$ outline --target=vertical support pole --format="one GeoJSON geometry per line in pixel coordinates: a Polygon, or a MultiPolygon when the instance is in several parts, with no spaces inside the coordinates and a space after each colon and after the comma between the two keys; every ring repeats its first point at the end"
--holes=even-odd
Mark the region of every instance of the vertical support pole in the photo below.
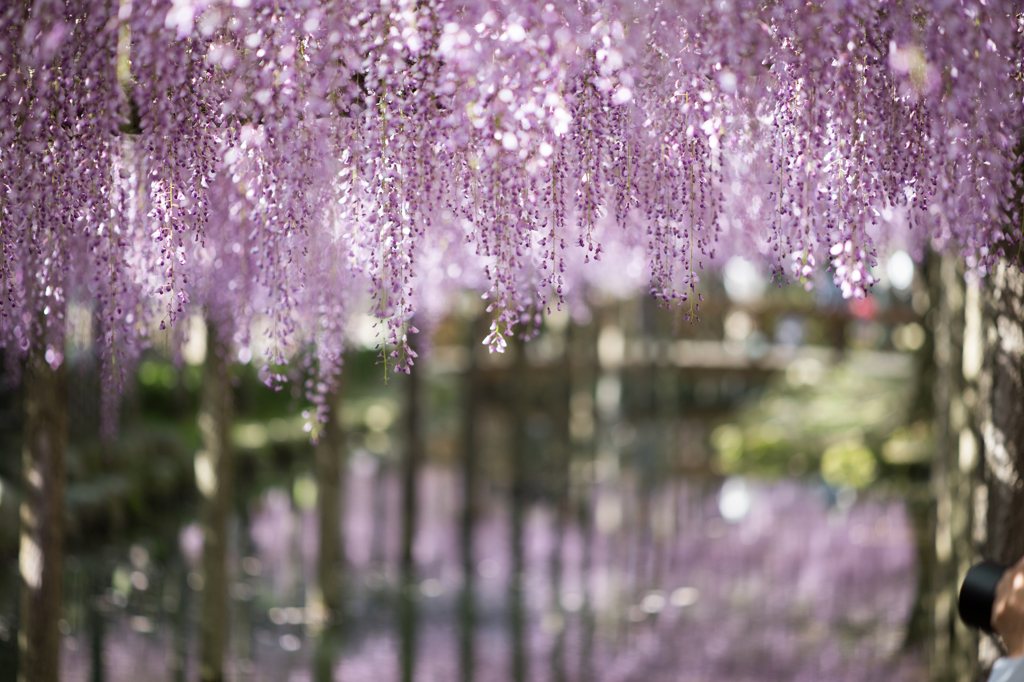
{"type": "MultiPolygon", "coordinates": [[[[984,454],[981,464],[981,476],[984,487],[978,490],[975,499],[977,537],[984,557],[1009,566],[1024,555],[1024,478],[1024,275],[1020,263],[1002,260],[990,275],[986,289],[983,335],[985,349],[983,366],[978,385],[980,400],[980,430],[984,454]]],[[[983,637],[979,651],[982,665],[987,667],[999,653],[991,637],[983,637]]]]}
{"type": "Polygon", "coordinates": [[[512,402],[511,487],[511,552],[512,562],[509,586],[509,612],[512,650],[511,675],[513,682],[525,682],[528,678],[528,668],[526,648],[526,618],[523,589],[525,566],[524,537],[524,520],[526,509],[526,402],[527,398],[525,352],[523,341],[517,337],[513,344],[516,355],[513,375],[515,384],[511,392],[512,402]]]}
{"type": "Polygon", "coordinates": [[[467,347],[469,360],[464,379],[461,429],[463,506],[460,522],[460,546],[463,575],[463,584],[459,607],[460,682],[472,682],[475,677],[475,639],[476,618],[474,586],[475,582],[475,556],[473,536],[478,513],[477,485],[479,458],[477,434],[478,405],[481,397],[479,369],[477,353],[481,336],[480,329],[485,318],[479,314],[469,322],[467,347]]]}
{"type": "Polygon", "coordinates": [[[227,535],[227,520],[232,507],[233,491],[233,455],[230,440],[230,429],[233,416],[233,397],[229,376],[229,348],[216,324],[208,319],[205,365],[198,424],[203,449],[196,454],[195,467],[197,486],[202,496],[202,519],[204,542],[202,561],[203,585],[199,650],[201,682],[220,682],[224,681],[223,662],[228,640],[228,583],[226,567],[227,535]]]}
{"type": "Polygon", "coordinates": [[[343,474],[346,460],[344,437],[340,419],[343,390],[339,378],[339,386],[328,399],[330,401],[326,423],[316,448],[317,485],[318,489],[317,501],[320,524],[318,567],[318,580],[327,623],[339,622],[342,612],[342,592],[341,588],[344,557],[341,518],[343,503],[343,474]]]}
{"type": "MultiPolygon", "coordinates": [[[[424,440],[420,410],[421,377],[423,368],[421,363],[412,367],[407,378],[406,444],[402,466],[402,495],[400,575],[401,587],[399,599],[399,622],[401,638],[401,682],[413,682],[415,671],[417,617],[417,589],[414,550],[418,504],[418,480],[424,454],[424,440]]],[[[409,343],[413,350],[417,350],[417,336],[412,334],[409,343]]]]}
{"type": "Polygon", "coordinates": [[[67,439],[68,391],[66,362],[55,369],[46,361],[46,348],[34,343],[28,357],[24,377],[24,406],[25,418],[23,456],[24,498],[20,509],[21,523],[19,557],[21,596],[19,624],[19,682],[58,682],[61,638],[58,628],[63,596],[64,538],[65,454],[67,439]]]}
{"type": "Polygon", "coordinates": [[[936,436],[935,458],[932,464],[932,493],[935,501],[932,551],[921,559],[932,563],[923,567],[925,577],[930,583],[931,610],[933,618],[930,656],[933,679],[968,682],[977,676],[977,636],[963,625],[957,614],[957,592],[960,580],[977,555],[971,538],[972,488],[976,458],[976,445],[971,416],[977,407],[977,392],[974,384],[980,370],[980,304],[977,284],[965,286],[962,268],[953,256],[934,259],[931,293],[933,300],[934,377],[933,390],[936,436]]]}

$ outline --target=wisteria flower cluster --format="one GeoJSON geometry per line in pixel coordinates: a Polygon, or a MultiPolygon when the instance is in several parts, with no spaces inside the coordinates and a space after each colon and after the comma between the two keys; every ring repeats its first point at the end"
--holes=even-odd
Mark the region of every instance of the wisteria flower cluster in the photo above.
{"type": "Polygon", "coordinates": [[[67,302],[83,301],[94,309],[108,376],[116,380],[154,328],[200,310],[245,348],[255,318],[266,321],[268,368],[284,362],[289,348],[315,342],[313,393],[324,395],[338,370],[348,314],[368,304],[382,326],[382,356],[406,371],[416,358],[407,341],[415,323],[446,291],[479,289],[494,320],[486,342],[499,352],[514,329],[530,334],[543,310],[563,305],[587,262],[641,252],[651,294],[698,317],[701,272],[726,253],[757,256],[781,278],[806,282],[827,267],[846,297],[863,297],[871,288],[877,258],[895,245],[959,250],[980,273],[1021,242],[1023,18],[1009,0],[816,1],[690,0],[554,0],[546,3],[455,0],[81,0],[7,5],[0,16],[0,340],[9,349],[47,348],[50,364],[61,363],[67,302]]]}

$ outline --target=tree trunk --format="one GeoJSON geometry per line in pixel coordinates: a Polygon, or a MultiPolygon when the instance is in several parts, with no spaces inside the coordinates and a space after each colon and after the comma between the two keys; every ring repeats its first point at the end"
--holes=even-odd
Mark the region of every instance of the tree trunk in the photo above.
{"type": "Polygon", "coordinates": [[[233,398],[228,371],[228,346],[214,323],[208,322],[204,377],[198,423],[203,449],[197,453],[195,462],[197,486],[204,499],[202,513],[204,540],[202,563],[204,577],[200,629],[200,679],[204,682],[220,682],[224,679],[223,661],[228,639],[228,584],[226,568],[227,522],[232,505],[233,485],[233,468],[230,429],[233,416],[233,398]]]}
{"type": "MultiPolygon", "coordinates": [[[[566,341],[568,368],[570,375],[570,422],[571,459],[570,470],[575,472],[570,478],[570,493],[572,509],[579,527],[582,541],[581,575],[590,576],[593,563],[594,516],[591,475],[595,460],[595,404],[597,365],[597,322],[592,320],[587,326],[579,326],[572,322],[568,325],[566,341]]],[[[594,655],[595,621],[588,584],[585,580],[581,586],[582,602],[579,616],[580,630],[578,650],[579,681],[590,682],[597,678],[593,664],[594,655]]]]}
{"type": "MultiPolygon", "coordinates": [[[[417,591],[414,551],[418,505],[418,480],[424,454],[424,446],[420,410],[420,385],[423,368],[421,363],[412,367],[407,379],[406,444],[402,465],[402,511],[400,571],[401,587],[399,601],[399,616],[401,635],[401,678],[403,682],[413,682],[415,668],[417,617],[416,600],[418,596],[417,591]]],[[[410,338],[410,346],[415,350],[417,337],[413,334],[410,338]]]]}
{"type": "MultiPolygon", "coordinates": [[[[976,492],[974,506],[976,511],[975,526],[983,557],[1010,566],[1024,554],[1024,275],[1019,264],[1002,261],[990,275],[985,294],[984,369],[979,380],[979,393],[981,397],[980,426],[984,454],[981,474],[984,486],[976,492]]],[[[983,638],[980,653],[983,664],[987,665],[998,654],[991,638],[983,638]]]]}
{"type": "Polygon", "coordinates": [[[479,404],[481,391],[477,351],[481,336],[482,323],[487,320],[481,314],[469,322],[468,342],[469,362],[464,379],[462,411],[462,432],[461,437],[463,505],[460,521],[460,543],[463,583],[459,606],[460,682],[472,682],[475,676],[475,639],[476,617],[474,588],[475,580],[475,556],[473,536],[479,509],[477,495],[479,459],[477,436],[477,408],[479,404]]]}
{"type": "Polygon", "coordinates": [[[566,644],[566,612],[562,605],[563,577],[563,547],[570,514],[570,478],[571,454],[570,431],[570,410],[572,375],[570,364],[568,339],[563,337],[563,352],[561,365],[554,375],[555,385],[553,389],[555,404],[552,408],[556,427],[555,460],[551,480],[553,488],[552,495],[555,507],[555,541],[551,551],[549,566],[551,580],[552,612],[557,615],[559,623],[551,651],[552,679],[556,682],[568,682],[565,656],[566,644]]]}
{"type": "Polygon", "coordinates": [[[991,559],[1010,566],[1024,554],[1024,436],[1024,277],[1018,265],[1001,263],[991,278],[988,300],[987,349],[987,368],[982,384],[989,397],[983,409],[981,427],[985,450],[984,475],[988,490],[984,554],[991,559]]]}
{"type": "MultiPolygon", "coordinates": [[[[977,556],[971,536],[971,501],[976,454],[976,442],[970,416],[977,393],[974,386],[980,367],[980,305],[977,285],[965,286],[962,271],[954,257],[945,256],[935,260],[931,280],[935,375],[933,385],[936,439],[931,481],[933,505],[930,551],[918,553],[922,561],[922,580],[927,588],[923,606],[931,612],[931,675],[933,679],[966,682],[975,679],[977,671],[977,637],[960,620],[957,613],[958,582],[977,556]]],[[[911,501],[911,509],[919,509],[922,503],[911,501]]]]}
{"type": "Polygon", "coordinates": [[[190,617],[191,590],[188,579],[189,569],[187,562],[180,561],[177,571],[177,575],[172,578],[177,581],[177,588],[178,598],[173,623],[171,662],[169,666],[172,682],[187,682],[186,672],[188,668],[190,617]]]}
{"type": "Polygon", "coordinates": [[[318,567],[318,579],[327,623],[336,623],[342,615],[342,594],[341,585],[344,559],[341,520],[343,497],[342,475],[344,470],[345,454],[344,434],[341,426],[340,415],[342,388],[340,384],[334,393],[328,398],[330,402],[327,418],[319,441],[316,447],[316,457],[318,493],[317,497],[320,527],[318,567]]]}
{"type": "Polygon", "coordinates": [[[418,498],[417,481],[422,462],[424,445],[421,426],[419,396],[421,367],[417,365],[411,369],[407,379],[406,434],[406,444],[402,466],[402,509],[401,568],[403,575],[410,576],[414,568],[414,559],[413,552],[415,539],[418,498]]]}
{"type": "Polygon", "coordinates": [[[45,358],[46,349],[34,344],[29,354],[24,376],[24,404],[25,416],[23,458],[24,496],[20,511],[21,523],[19,562],[21,581],[21,597],[19,631],[19,682],[58,682],[61,638],[58,628],[63,592],[63,562],[65,470],[68,409],[67,367],[64,362],[54,371],[45,358]]]}
{"type": "Polygon", "coordinates": [[[510,551],[512,562],[509,586],[509,624],[511,635],[511,679],[515,682],[525,682],[528,678],[528,664],[526,646],[526,614],[524,600],[525,557],[524,538],[524,525],[526,510],[527,475],[526,468],[526,404],[527,400],[525,350],[523,341],[517,336],[512,344],[515,351],[514,380],[511,411],[512,421],[511,463],[511,516],[510,551]]]}
{"type": "Polygon", "coordinates": [[[100,606],[100,598],[110,583],[110,574],[109,567],[106,561],[99,558],[89,570],[88,592],[86,597],[87,623],[89,638],[91,665],[90,676],[90,682],[104,682],[106,678],[105,672],[104,647],[106,624],[106,617],[100,606]]]}

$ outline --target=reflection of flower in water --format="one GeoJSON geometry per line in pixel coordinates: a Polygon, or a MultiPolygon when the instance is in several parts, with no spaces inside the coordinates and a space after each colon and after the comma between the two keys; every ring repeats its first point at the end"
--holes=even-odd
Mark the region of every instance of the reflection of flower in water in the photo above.
{"type": "MultiPolygon", "coordinates": [[[[617,498],[621,521],[612,533],[586,532],[573,516],[559,532],[559,516],[544,503],[530,504],[523,512],[522,650],[515,653],[511,628],[509,578],[513,563],[509,509],[501,498],[478,519],[475,589],[478,621],[475,631],[476,681],[507,682],[513,678],[510,662],[517,655],[526,661],[527,679],[666,682],[739,679],[859,681],[920,679],[922,661],[901,647],[916,591],[913,534],[903,502],[861,498],[846,508],[831,507],[820,489],[807,485],[739,479],[717,491],[695,482],[666,480],[645,493],[625,476],[618,484],[602,483],[602,491],[617,498]],[[640,523],[642,508],[671,510],[674,531],[657,535],[640,523]],[[742,487],[749,508],[728,524],[720,515],[720,500],[742,487]],[[560,557],[559,578],[554,581],[555,556],[560,557]],[[552,675],[557,664],[566,672],[552,675]]],[[[420,568],[416,680],[459,679],[458,577],[461,570],[457,533],[458,506],[439,502],[451,493],[451,481],[436,472],[422,480],[437,487],[420,518],[432,560],[420,568]]],[[[310,679],[315,652],[301,593],[277,591],[266,612],[252,620],[251,680],[310,679]]],[[[360,682],[400,680],[401,637],[387,601],[358,586],[354,598],[364,604],[333,666],[334,678],[360,682]]],[[[242,567],[258,584],[293,589],[300,570],[299,521],[286,491],[268,490],[252,509],[250,530],[258,556],[243,559],[242,567]]],[[[108,667],[108,680],[129,680],[168,648],[174,621],[130,612],[115,617],[107,634],[106,656],[125,656],[108,667]]],[[[392,575],[397,557],[389,553],[384,565],[352,566],[354,583],[362,586],[372,570],[392,575]]],[[[90,662],[82,646],[68,661],[69,679],[83,679],[90,662]]],[[[365,522],[376,507],[371,497],[349,500],[349,513],[365,522]]],[[[202,547],[199,526],[189,526],[178,536],[183,549],[202,547]]],[[[388,515],[377,529],[392,533],[398,496],[388,495],[388,515]]],[[[590,521],[593,525],[599,502],[592,496],[590,521]]]]}
{"type": "Polygon", "coordinates": [[[292,554],[295,540],[296,521],[289,495],[284,489],[274,488],[266,492],[260,500],[252,516],[250,533],[260,555],[261,562],[271,575],[275,592],[280,595],[290,588],[294,574],[292,554]]]}

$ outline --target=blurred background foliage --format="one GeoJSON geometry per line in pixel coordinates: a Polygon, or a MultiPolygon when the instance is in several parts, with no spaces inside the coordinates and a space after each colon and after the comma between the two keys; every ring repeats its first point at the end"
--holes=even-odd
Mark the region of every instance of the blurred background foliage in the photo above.
{"type": "Polygon", "coordinates": [[[916,467],[926,466],[933,446],[927,417],[915,409],[920,389],[918,371],[913,356],[887,354],[870,351],[852,351],[835,365],[809,355],[793,361],[781,377],[771,382],[759,399],[738,409],[734,419],[717,427],[709,436],[723,473],[751,473],[764,476],[804,476],[818,472],[831,486],[865,488],[877,479],[911,475],[916,467]]]}

